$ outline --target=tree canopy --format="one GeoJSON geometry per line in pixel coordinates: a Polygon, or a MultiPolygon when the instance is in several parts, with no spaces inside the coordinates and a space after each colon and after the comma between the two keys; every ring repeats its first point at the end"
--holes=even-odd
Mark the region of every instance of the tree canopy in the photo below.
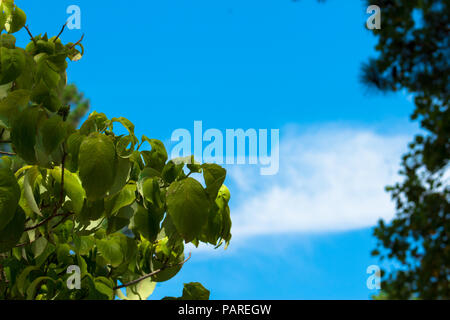
{"type": "Polygon", "coordinates": [[[411,119],[419,121],[424,133],[418,134],[410,144],[408,153],[403,156],[400,173],[404,179],[393,186],[387,187],[396,205],[397,213],[395,218],[389,222],[381,220],[373,233],[378,240],[378,248],[373,251],[374,255],[392,262],[393,267],[385,270],[382,283],[383,297],[390,299],[408,299],[412,298],[433,299],[450,299],[450,204],[449,170],[450,144],[449,82],[450,69],[448,64],[450,55],[449,37],[450,23],[450,2],[443,0],[379,0],[365,2],[377,5],[381,8],[382,25],[380,30],[372,30],[378,39],[376,50],[379,55],[362,66],[362,81],[368,85],[384,92],[404,90],[413,96],[415,107],[411,119]]]}
{"type": "MultiPolygon", "coordinates": [[[[69,61],[78,61],[83,57],[84,50],[81,40],[64,44],[58,35],[50,37],[46,34],[33,35],[26,25],[26,14],[11,0],[1,0],[0,5],[0,130],[2,134],[1,144],[8,146],[8,151],[0,151],[3,156],[0,160],[0,299],[147,299],[154,289],[157,282],[164,282],[175,276],[190,257],[185,256],[185,243],[192,243],[197,246],[201,242],[217,246],[229,246],[231,223],[229,206],[230,194],[225,184],[226,170],[219,165],[198,163],[191,157],[169,160],[166,149],[161,141],[143,136],[140,140],[136,137],[134,125],[124,117],[108,119],[104,113],[92,112],[78,129],[78,123],[90,105],[72,85],[68,87],[66,71],[69,61]],[[23,29],[27,30],[31,42],[24,48],[17,47],[14,34],[23,29]],[[203,175],[205,186],[190,175],[203,175]],[[77,112],[70,113],[70,105],[78,105],[77,112]],[[128,134],[115,134],[119,126],[128,134]],[[74,277],[79,270],[80,289],[74,277]],[[144,150],[144,144],[149,146],[150,150],[144,150]]],[[[200,283],[185,284],[182,299],[209,299],[209,292],[200,283]]]]}

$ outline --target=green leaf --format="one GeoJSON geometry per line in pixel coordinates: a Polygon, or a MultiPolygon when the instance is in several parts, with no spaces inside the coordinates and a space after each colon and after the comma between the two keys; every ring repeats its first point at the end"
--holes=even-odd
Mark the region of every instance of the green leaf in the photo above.
{"type": "Polygon", "coordinates": [[[113,283],[106,278],[104,277],[97,277],[95,281],[95,289],[99,294],[104,296],[108,298],[106,299],[112,300],[114,297],[113,283]]]}
{"type": "Polygon", "coordinates": [[[220,166],[216,164],[203,164],[202,166],[204,179],[206,186],[206,190],[211,200],[215,200],[220,189],[225,180],[226,174],[226,170],[220,166]]]}
{"type": "Polygon", "coordinates": [[[13,248],[19,241],[24,231],[25,227],[25,221],[26,217],[24,212],[20,206],[18,206],[14,215],[11,221],[2,229],[0,229],[0,253],[6,252],[13,248]]]}
{"type": "Polygon", "coordinates": [[[113,291],[111,285],[109,281],[103,277],[97,277],[95,280],[90,274],[86,274],[82,281],[81,288],[88,288],[88,296],[83,299],[90,300],[113,300],[113,291]]]}
{"type": "Polygon", "coordinates": [[[225,184],[223,184],[220,188],[218,193],[217,198],[222,198],[225,202],[227,205],[229,201],[231,196],[230,193],[229,189],[227,188],[225,184]]]}
{"type": "Polygon", "coordinates": [[[9,93],[6,98],[0,100],[0,121],[3,121],[7,125],[9,125],[14,117],[23,110],[23,108],[27,106],[30,98],[30,91],[26,90],[16,90],[9,93]]]}
{"type": "Polygon", "coordinates": [[[124,264],[128,264],[133,262],[132,260],[135,258],[137,250],[137,245],[135,240],[120,233],[116,233],[111,236],[112,239],[119,242],[123,256],[123,258],[124,264]]]}
{"type": "Polygon", "coordinates": [[[22,11],[19,7],[15,6],[14,10],[9,16],[6,20],[5,24],[5,28],[8,33],[14,33],[18,31],[24,27],[26,22],[27,17],[23,10],[22,11]]]}
{"type": "Polygon", "coordinates": [[[130,224],[130,229],[140,234],[145,238],[150,241],[154,241],[158,234],[159,230],[159,226],[161,218],[156,214],[146,209],[137,203],[137,207],[133,217],[132,218],[130,224]]]}
{"type": "Polygon", "coordinates": [[[4,34],[0,35],[0,46],[5,47],[10,49],[14,49],[15,47],[16,39],[13,35],[9,34],[4,34]]]}
{"type": "Polygon", "coordinates": [[[21,112],[15,120],[12,128],[11,135],[12,143],[13,147],[19,156],[29,164],[35,164],[36,162],[35,144],[36,144],[37,129],[41,121],[45,119],[46,116],[44,111],[36,107],[28,108],[21,112]]]}
{"type": "Polygon", "coordinates": [[[115,172],[114,179],[113,183],[109,191],[110,196],[115,194],[121,190],[127,183],[130,178],[131,164],[130,160],[119,157],[116,157],[116,158],[114,166],[115,170],[113,171],[115,172]]]}
{"type": "Polygon", "coordinates": [[[151,151],[142,151],[141,153],[143,158],[145,162],[145,166],[148,166],[157,170],[161,172],[164,167],[166,161],[167,161],[168,157],[166,149],[164,145],[160,140],[154,139],[150,139],[144,135],[142,138],[142,142],[148,142],[151,146],[151,151]]]}
{"type": "MultiPolygon", "coordinates": [[[[81,213],[86,195],[85,191],[82,186],[79,176],[67,170],[65,170],[64,177],[64,190],[66,194],[70,199],[72,203],[73,209],[77,215],[81,213]]],[[[62,172],[61,167],[57,167],[50,171],[53,178],[60,186],[61,182],[62,172]]]]}
{"type": "Polygon", "coordinates": [[[5,228],[10,222],[13,218],[16,212],[17,207],[19,202],[21,191],[16,179],[12,171],[8,168],[0,168],[0,230],[5,228]]]}
{"type": "Polygon", "coordinates": [[[156,286],[156,282],[153,282],[151,278],[148,278],[141,281],[134,285],[130,286],[126,288],[127,298],[127,300],[147,300],[153,292],[156,286]]]}
{"type": "Polygon", "coordinates": [[[107,234],[110,234],[120,230],[121,229],[130,224],[130,221],[134,214],[134,211],[133,206],[127,206],[120,209],[117,213],[117,214],[113,216],[108,218],[107,234]]]}
{"type": "Polygon", "coordinates": [[[124,158],[128,158],[132,156],[136,142],[134,142],[132,137],[130,136],[123,136],[125,137],[120,137],[117,141],[116,145],[116,149],[118,156],[124,158]]]}
{"type": "Polygon", "coordinates": [[[111,127],[114,122],[118,122],[122,124],[128,131],[129,135],[119,138],[116,146],[118,157],[129,158],[133,154],[135,146],[139,141],[134,134],[134,126],[131,121],[123,117],[118,117],[120,118],[115,118],[111,119],[111,127]]]}
{"type": "Polygon", "coordinates": [[[37,292],[42,285],[43,282],[51,281],[51,282],[55,283],[56,281],[50,277],[46,276],[42,276],[34,280],[27,289],[26,294],[27,296],[27,300],[34,300],[37,292]]]}
{"type": "Polygon", "coordinates": [[[23,49],[9,49],[4,47],[0,47],[0,85],[6,84],[14,80],[20,76],[23,71],[25,67],[26,63],[25,53],[23,49]]]}
{"type": "Polygon", "coordinates": [[[7,95],[8,95],[13,83],[11,82],[8,83],[3,85],[0,85],[0,99],[3,99],[7,97],[7,95]]]}
{"type": "Polygon", "coordinates": [[[31,249],[35,258],[39,257],[44,252],[47,247],[48,243],[48,240],[44,237],[40,237],[31,244],[31,249]]]}
{"type": "Polygon", "coordinates": [[[47,53],[48,54],[53,54],[55,51],[55,45],[53,41],[51,41],[37,40],[37,45],[36,47],[38,52],[42,53],[43,52],[47,53]]]}
{"type": "Polygon", "coordinates": [[[190,242],[195,238],[199,236],[203,227],[207,223],[208,217],[208,212],[210,204],[206,193],[201,184],[196,180],[192,178],[188,178],[186,179],[172,183],[168,189],[167,194],[167,210],[175,226],[186,242],[190,242]]]}
{"type": "Polygon", "coordinates": [[[98,113],[94,111],[90,114],[88,118],[83,124],[80,129],[80,133],[84,135],[88,135],[95,132],[100,132],[106,130],[108,122],[109,122],[105,114],[103,113],[98,113]]]}
{"type": "Polygon", "coordinates": [[[222,234],[223,222],[223,217],[221,209],[213,205],[209,213],[208,223],[204,229],[203,234],[199,239],[200,241],[207,242],[214,245],[217,245],[217,243],[222,234]]]}
{"type": "Polygon", "coordinates": [[[61,79],[61,77],[59,73],[52,68],[49,62],[46,58],[42,58],[37,64],[36,75],[36,79],[37,81],[42,80],[45,85],[49,90],[56,89],[61,79]]]}
{"type": "MultiPolygon", "coordinates": [[[[144,175],[144,178],[140,178],[137,185],[140,193],[144,198],[144,199],[152,205],[157,208],[160,208],[162,205],[161,199],[160,188],[158,180],[158,178],[153,178],[145,177],[144,175]]],[[[140,176],[143,177],[143,175],[140,176]]]]}
{"type": "MultiPolygon", "coordinates": [[[[196,161],[195,160],[193,155],[192,155],[187,163],[187,166],[190,171],[194,173],[200,173],[202,170],[202,165],[196,161]]],[[[172,160],[175,161],[175,159],[172,160]]]]}
{"type": "Polygon", "coordinates": [[[114,172],[115,152],[114,143],[106,136],[96,132],[90,134],[81,144],[79,154],[79,174],[84,188],[85,188],[88,199],[99,199],[105,196],[105,195],[114,182],[114,172]]]}
{"type": "Polygon", "coordinates": [[[36,202],[34,195],[35,184],[37,177],[41,175],[37,166],[34,166],[27,170],[24,176],[23,184],[24,196],[27,203],[27,207],[31,209],[32,211],[40,216],[42,216],[42,214],[36,202]]]}
{"type": "Polygon", "coordinates": [[[40,140],[44,150],[47,154],[51,154],[58,146],[60,146],[65,139],[67,135],[68,129],[67,125],[59,115],[56,115],[48,119],[43,122],[40,128],[40,140]]]}
{"type": "Polygon", "coordinates": [[[184,300],[209,300],[210,295],[210,291],[203,287],[203,285],[198,282],[192,282],[190,283],[184,284],[184,286],[182,298],[184,300]]]}
{"type": "Polygon", "coordinates": [[[164,180],[168,183],[172,183],[172,182],[185,176],[183,171],[184,163],[175,164],[171,159],[164,167],[162,172],[161,174],[164,180]]]}
{"type": "Polygon", "coordinates": [[[36,63],[33,58],[33,56],[29,54],[25,54],[25,65],[23,70],[19,77],[15,79],[14,83],[15,85],[15,89],[20,89],[31,90],[35,84],[36,64],[36,63]]]}
{"type": "Polygon", "coordinates": [[[75,250],[78,254],[83,255],[87,255],[92,248],[94,247],[95,243],[95,238],[92,236],[77,236],[75,235],[73,239],[75,250]]]}
{"type": "MultiPolygon", "coordinates": [[[[173,266],[166,268],[152,277],[153,282],[163,282],[167,281],[171,279],[178,274],[182,267],[181,263],[183,262],[185,257],[183,253],[180,253],[177,258],[172,260],[168,263],[173,266]]],[[[162,262],[155,260],[153,262],[153,270],[157,270],[163,267],[164,265],[162,262]]]]}
{"type": "Polygon", "coordinates": [[[131,121],[123,117],[119,117],[117,118],[113,118],[111,119],[111,123],[118,122],[120,123],[126,128],[130,135],[134,135],[134,131],[135,127],[131,121]]]}
{"type": "Polygon", "coordinates": [[[91,222],[99,220],[104,214],[105,209],[104,208],[104,201],[105,200],[101,199],[100,200],[90,201],[91,200],[86,200],[82,208],[81,212],[79,216],[80,221],[85,224],[86,223],[91,224],[91,222]]]}
{"type": "Polygon", "coordinates": [[[86,136],[83,135],[78,132],[75,132],[68,137],[67,142],[67,148],[68,158],[66,159],[66,163],[67,167],[70,171],[75,172],[78,170],[78,160],[80,147],[82,142],[86,136]]]}
{"type": "Polygon", "coordinates": [[[158,254],[161,253],[166,256],[169,256],[171,251],[168,244],[169,240],[168,237],[164,237],[156,242],[155,252],[158,254]]]}
{"type": "Polygon", "coordinates": [[[130,205],[135,201],[136,197],[136,184],[127,184],[121,191],[115,195],[106,199],[105,200],[105,208],[107,216],[115,215],[119,210],[123,207],[130,205]]]}
{"type": "Polygon", "coordinates": [[[32,272],[35,273],[40,273],[40,268],[36,266],[28,266],[23,270],[17,278],[16,286],[20,294],[22,294],[24,297],[26,292],[27,282],[29,277],[32,272]]]}
{"type": "Polygon", "coordinates": [[[122,250],[120,245],[117,241],[110,239],[100,239],[102,240],[97,240],[97,245],[98,251],[106,261],[109,264],[114,267],[118,267],[123,261],[124,256],[123,258],[122,250]]]}
{"type": "Polygon", "coordinates": [[[56,254],[58,262],[59,263],[64,265],[68,265],[72,263],[73,261],[72,257],[70,253],[71,248],[70,248],[69,244],[65,243],[58,244],[58,245],[56,249],[56,254]]]}
{"type": "Polygon", "coordinates": [[[225,209],[221,211],[222,213],[222,237],[225,242],[226,242],[225,249],[227,248],[230,242],[232,235],[231,236],[231,231],[232,223],[230,215],[230,210],[228,206],[227,205],[225,209]]]}
{"type": "Polygon", "coordinates": [[[44,252],[37,257],[35,261],[37,261],[34,263],[38,266],[42,266],[46,261],[49,256],[54,252],[56,248],[53,244],[49,242],[47,246],[45,247],[44,252]]]}
{"type": "Polygon", "coordinates": [[[58,92],[55,88],[49,89],[42,79],[33,87],[31,98],[32,101],[39,105],[43,105],[47,109],[52,112],[57,112],[62,105],[62,102],[58,92]]]}

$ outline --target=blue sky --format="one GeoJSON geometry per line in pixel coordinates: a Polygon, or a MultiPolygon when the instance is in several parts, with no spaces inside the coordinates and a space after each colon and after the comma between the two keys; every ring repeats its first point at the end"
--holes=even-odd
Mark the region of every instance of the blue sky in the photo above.
{"type": "MultiPolygon", "coordinates": [[[[227,182],[232,194],[231,205],[234,237],[228,251],[203,248],[192,250],[192,258],[175,278],[158,286],[152,298],[181,294],[183,282],[199,281],[209,288],[214,299],[366,299],[376,292],[366,287],[366,267],[378,262],[369,256],[375,245],[371,230],[378,218],[392,219],[394,208],[383,188],[398,179],[396,172],[400,158],[417,127],[408,120],[413,106],[407,94],[378,95],[368,92],[358,81],[361,63],[374,56],[376,40],[365,27],[367,16],[362,0],[344,1],[330,0],[324,5],[312,0],[294,2],[287,0],[214,0],[159,0],[127,2],[75,0],[43,1],[16,1],[28,16],[28,25],[34,34],[48,31],[50,35],[56,35],[67,18],[66,7],[76,4],[81,8],[81,30],[67,30],[62,36],[63,41],[77,41],[84,32],[85,55],[81,61],[69,65],[68,76],[91,100],[93,110],[106,113],[108,117],[125,116],[135,124],[137,133],[162,140],[171,148],[170,136],[175,129],[184,128],[192,131],[194,120],[201,120],[205,129],[280,129],[280,170],[276,176],[260,176],[254,166],[229,166],[227,182]]],[[[21,44],[29,40],[21,30],[21,44]]]]}

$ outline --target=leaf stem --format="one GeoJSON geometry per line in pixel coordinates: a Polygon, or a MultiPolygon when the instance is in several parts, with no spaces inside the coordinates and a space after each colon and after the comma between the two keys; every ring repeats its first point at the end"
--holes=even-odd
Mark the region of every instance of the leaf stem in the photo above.
{"type": "Polygon", "coordinates": [[[76,45],[80,44],[84,37],[84,34],[83,34],[80,39],[81,40],[79,40],[68,49],[73,49],[76,45]]]}
{"type": "Polygon", "coordinates": [[[29,26],[24,26],[28,33],[31,38],[31,39],[36,46],[37,44],[37,43],[28,27],[29,26]]]}
{"type": "Polygon", "coordinates": [[[63,142],[62,146],[63,150],[63,154],[61,164],[62,171],[61,172],[61,180],[60,193],[60,197],[58,207],[61,207],[64,201],[64,187],[65,165],[65,161],[67,154],[65,151],[65,147],[63,142]]]}
{"type": "Polygon", "coordinates": [[[57,36],[53,41],[55,43],[59,38],[63,32],[68,22],[67,20],[66,22],[63,26],[61,30],[57,36]]]}

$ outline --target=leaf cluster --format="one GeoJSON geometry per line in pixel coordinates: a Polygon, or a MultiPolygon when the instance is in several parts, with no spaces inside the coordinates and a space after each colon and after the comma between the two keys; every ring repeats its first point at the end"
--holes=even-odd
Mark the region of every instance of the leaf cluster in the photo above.
{"type": "MultiPolygon", "coordinates": [[[[225,184],[226,170],[215,164],[198,164],[192,157],[169,160],[166,149],[161,141],[144,136],[139,140],[135,135],[134,125],[126,118],[120,117],[109,119],[102,113],[93,112],[78,130],[69,117],[68,102],[83,103],[77,92],[68,92],[66,71],[69,61],[80,61],[84,51],[81,42],[63,44],[59,36],[49,38],[47,34],[33,36],[25,26],[26,16],[11,0],[2,0],[0,4],[0,32],[0,52],[0,129],[7,140],[0,142],[8,145],[13,152],[5,154],[0,160],[0,299],[113,299],[117,296],[126,299],[147,299],[157,283],[167,281],[176,275],[187,260],[184,255],[184,245],[190,242],[197,246],[201,242],[217,246],[228,245],[231,238],[231,223],[229,205],[230,194],[225,184]],[[81,290],[70,290],[67,283],[72,275],[67,273],[68,266],[79,266],[81,273],[81,290]],[[25,27],[32,39],[25,49],[16,46],[13,34],[25,27]],[[202,173],[205,186],[191,176],[202,173]],[[126,130],[126,134],[116,134],[119,125],[126,130]],[[143,150],[143,144],[148,144],[150,150],[143,150]],[[122,291],[126,287],[126,297],[122,291]]],[[[202,286],[187,284],[185,297],[190,299],[207,297],[202,286]]]]}

